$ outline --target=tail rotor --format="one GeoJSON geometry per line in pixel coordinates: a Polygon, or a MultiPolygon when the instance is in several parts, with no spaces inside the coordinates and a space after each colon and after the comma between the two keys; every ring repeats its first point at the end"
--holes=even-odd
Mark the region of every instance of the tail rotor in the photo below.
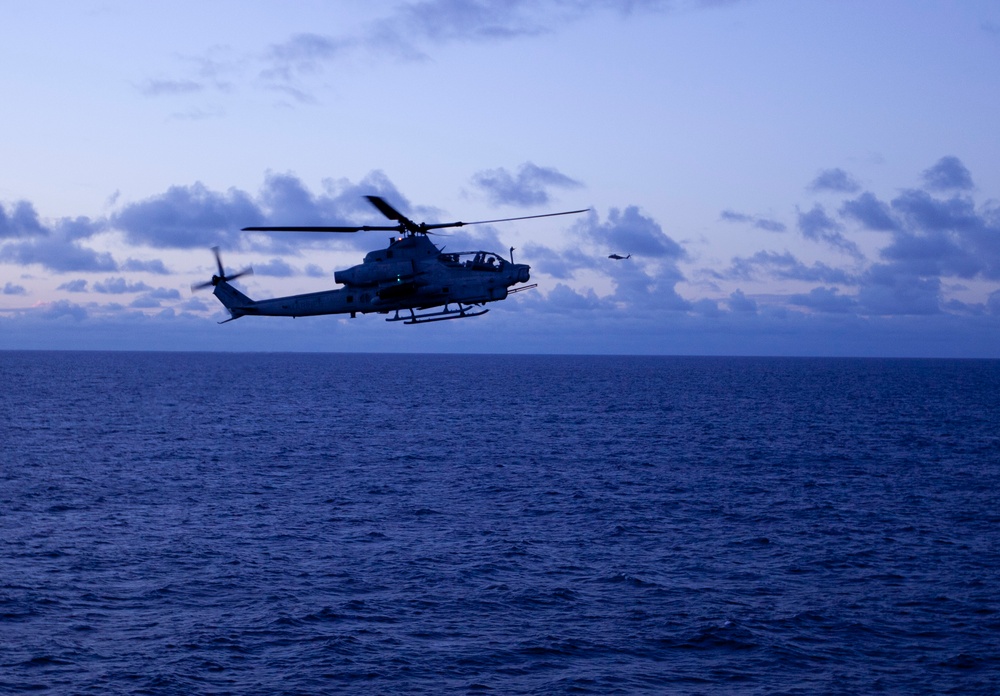
{"type": "Polygon", "coordinates": [[[211,280],[200,283],[191,284],[192,291],[218,286],[222,282],[228,282],[246,275],[252,275],[254,270],[250,267],[231,275],[226,276],[221,259],[220,250],[218,246],[214,246],[212,250],[214,254],[217,266],[218,273],[212,276],[211,280]]]}

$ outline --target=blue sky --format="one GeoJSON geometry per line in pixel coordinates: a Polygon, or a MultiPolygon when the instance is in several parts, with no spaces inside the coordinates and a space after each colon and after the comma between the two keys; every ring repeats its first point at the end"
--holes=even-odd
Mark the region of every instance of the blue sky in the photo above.
{"type": "Polygon", "coordinates": [[[1000,5],[994,2],[691,0],[424,0],[419,2],[202,0],[165,3],[42,0],[6,4],[0,42],[0,349],[265,350],[1000,357],[1000,70],[1000,5]],[[210,294],[189,289],[212,274],[211,246],[220,245],[227,268],[256,270],[237,284],[256,299],[336,287],[332,271],[359,263],[365,252],[386,245],[383,232],[331,237],[242,234],[247,225],[379,223],[362,195],[381,194],[415,220],[491,219],[590,207],[589,214],[461,229],[445,247],[515,251],[540,287],[495,304],[485,317],[420,326],[387,325],[381,317],[249,318],[219,326],[226,313],[210,294]],[[611,252],[633,255],[627,262],[610,261],[611,252]]]}

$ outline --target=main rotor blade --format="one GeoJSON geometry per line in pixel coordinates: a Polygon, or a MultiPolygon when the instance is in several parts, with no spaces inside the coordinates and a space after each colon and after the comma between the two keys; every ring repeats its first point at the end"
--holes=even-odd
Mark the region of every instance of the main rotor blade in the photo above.
{"type": "Polygon", "coordinates": [[[284,232],[351,233],[362,231],[402,231],[402,225],[390,226],[371,226],[366,225],[362,226],[259,226],[242,228],[242,231],[284,232]]]}
{"type": "Polygon", "coordinates": [[[365,198],[385,216],[389,219],[404,223],[415,224],[403,215],[382,198],[378,196],[366,195],[365,198]]]}
{"type": "Polygon", "coordinates": [[[467,222],[441,223],[421,225],[422,229],[437,229],[451,227],[460,227],[470,225],[485,224],[521,220],[575,214],[587,212],[591,209],[578,210],[544,214],[498,219],[467,222]]]}

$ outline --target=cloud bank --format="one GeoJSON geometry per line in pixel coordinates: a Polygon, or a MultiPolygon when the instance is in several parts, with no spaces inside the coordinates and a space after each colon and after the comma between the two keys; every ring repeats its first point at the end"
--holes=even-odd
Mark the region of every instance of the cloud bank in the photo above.
{"type": "MultiPolygon", "coordinates": [[[[790,202],[787,213],[797,221],[793,229],[770,217],[723,211],[722,223],[744,226],[761,248],[752,254],[733,256],[720,266],[704,266],[694,246],[633,203],[553,221],[547,227],[561,226],[560,243],[533,241],[518,251],[518,260],[530,263],[540,289],[496,308],[530,324],[533,318],[567,316],[596,325],[618,321],[669,323],[697,318],[702,328],[737,324],[743,332],[798,320],[814,327],[822,316],[865,323],[940,318],[998,325],[1000,310],[1000,210],[994,201],[976,202],[974,177],[957,157],[947,155],[919,174],[920,187],[898,189],[890,198],[854,186],[855,178],[844,170],[831,167],[801,190],[823,199],[790,202]],[[781,246],[794,239],[802,250],[813,248],[822,258],[808,259],[781,246]],[[873,256],[861,253],[861,241],[878,241],[873,256]],[[622,262],[607,258],[613,253],[632,257],[622,262]]],[[[29,201],[0,204],[0,263],[25,280],[5,280],[2,295],[10,301],[38,296],[33,278],[54,277],[57,295],[33,307],[4,310],[6,320],[91,322],[138,312],[167,321],[209,319],[220,310],[212,298],[192,299],[186,291],[193,268],[178,270],[156,255],[217,245],[257,255],[256,276],[269,278],[320,277],[330,273],[311,260],[302,262],[302,250],[337,247],[357,251],[374,249],[373,240],[357,234],[337,237],[254,235],[238,232],[242,226],[293,224],[385,224],[385,219],[364,200],[362,194],[383,195],[407,215],[436,221],[433,209],[410,203],[383,172],[373,171],[358,182],[329,178],[317,192],[290,173],[268,173],[258,191],[213,190],[200,183],[180,184],[143,200],[121,203],[103,219],[81,217],[44,220],[29,201]]],[[[513,174],[502,168],[479,171],[472,178],[497,206],[545,204],[549,188],[583,189],[579,182],[556,169],[525,163],[513,174]]],[[[484,248],[506,254],[497,229],[485,225],[440,242],[455,248],[484,248]]]]}

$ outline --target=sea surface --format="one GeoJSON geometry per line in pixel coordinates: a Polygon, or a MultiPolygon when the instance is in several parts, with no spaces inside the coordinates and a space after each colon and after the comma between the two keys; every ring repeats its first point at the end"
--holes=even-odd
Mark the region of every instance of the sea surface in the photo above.
{"type": "Polygon", "coordinates": [[[1000,687],[1000,361],[314,354],[0,352],[0,693],[74,694],[997,694],[1000,687]]]}

